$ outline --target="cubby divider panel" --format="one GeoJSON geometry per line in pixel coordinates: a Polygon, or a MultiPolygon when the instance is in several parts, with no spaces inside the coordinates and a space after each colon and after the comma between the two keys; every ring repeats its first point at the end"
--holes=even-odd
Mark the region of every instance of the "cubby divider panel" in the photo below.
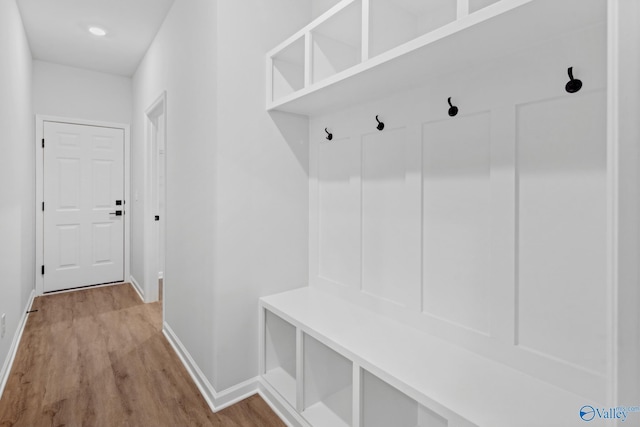
{"type": "Polygon", "coordinates": [[[267,310],[265,318],[265,369],[264,378],[295,408],[296,400],[296,328],[292,325],[267,310]]]}
{"type": "Polygon", "coordinates": [[[304,409],[302,414],[313,427],[348,427],[352,425],[353,404],[352,391],[352,362],[312,337],[304,334],[304,409]]]}

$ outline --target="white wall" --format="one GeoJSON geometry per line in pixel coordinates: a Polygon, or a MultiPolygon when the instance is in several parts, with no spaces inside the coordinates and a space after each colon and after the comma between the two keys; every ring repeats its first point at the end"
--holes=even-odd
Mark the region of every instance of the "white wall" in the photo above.
{"type": "Polygon", "coordinates": [[[133,204],[131,274],[144,290],[145,285],[143,241],[144,176],[145,112],[164,90],[167,94],[166,197],[166,269],[164,279],[165,320],[179,337],[207,378],[213,379],[214,340],[213,327],[213,265],[215,197],[216,99],[216,3],[205,0],[178,0],[174,4],[133,78],[134,103],[132,149],[132,193],[140,196],[133,204]]]}
{"type": "Polygon", "coordinates": [[[166,244],[165,299],[165,319],[211,384],[219,391],[258,375],[257,300],[259,296],[305,285],[307,273],[307,119],[268,115],[264,108],[264,53],[306,22],[310,14],[309,3],[295,0],[224,2],[204,0],[177,0],[133,78],[134,106],[132,157],[132,192],[141,196],[133,205],[132,254],[132,274],[141,285],[144,281],[143,216],[144,112],[164,90],[167,94],[166,244]],[[279,128],[284,122],[295,125],[279,128]]]}
{"type": "Polygon", "coordinates": [[[0,67],[0,127],[2,134],[0,141],[0,212],[0,314],[6,313],[7,323],[7,333],[0,341],[0,373],[7,360],[8,352],[35,283],[35,167],[34,160],[35,156],[34,125],[32,110],[31,82],[32,70],[31,54],[17,7],[14,0],[0,1],[0,51],[2,55],[0,67]]]}
{"type": "Polygon", "coordinates": [[[611,360],[607,276],[606,29],[602,25],[483,64],[473,64],[409,92],[310,119],[310,194],[310,281],[312,285],[389,315],[479,353],[600,402],[606,402],[611,360]],[[564,91],[569,65],[585,84],[581,92],[571,95],[564,91]],[[449,96],[461,111],[454,119],[447,115],[449,96]],[[386,123],[383,133],[376,130],[376,114],[386,123]],[[325,141],[325,126],[333,131],[333,141],[325,141]]]}
{"type": "Polygon", "coordinates": [[[126,124],[131,123],[132,103],[132,87],[131,78],[51,63],[38,60],[33,60],[33,92],[34,112],[38,114],[126,124]]]}
{"type": "Polygon", "coordinates": [[[216,253],[214,313],[217,339],[215,388],[221,390],[257,374],[258,315],[257,302],[258,297],[306,285],[308,268],[308,123],[306,118],[282,114],[268,114],[265,110],[265,53],[309,22],[310,2],[295,0],[243,0],[218,2],[217,145],[217,178],[216,253]]]}

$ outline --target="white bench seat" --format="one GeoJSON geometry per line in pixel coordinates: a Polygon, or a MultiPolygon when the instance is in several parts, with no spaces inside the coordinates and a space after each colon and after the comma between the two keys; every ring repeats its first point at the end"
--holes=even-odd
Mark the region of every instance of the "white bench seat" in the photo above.
{"type": "Polygon", "coordinates": [[[314,338],[352,362],[402,392],[421,405],[448,419],[448,426],[511,427],[565,427],[585,425],[578,414],[582,405],[595,404],[586,399],[453,344],[310,287],[261,298],[261,307],[288,322],[303,333],[314,338]]]}

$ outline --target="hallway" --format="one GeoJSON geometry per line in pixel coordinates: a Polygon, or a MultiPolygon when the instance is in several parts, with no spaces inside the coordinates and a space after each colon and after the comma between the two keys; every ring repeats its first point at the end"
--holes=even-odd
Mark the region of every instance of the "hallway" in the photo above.
{"type": "Polygon", "coordinates": [[[161,303],[143,304],[129,283],[39,297],[35,299],[25,330],[0,406],[0,427],[23,426],[27,427],[56,426],[284,426],[259,396],[255,395],[216,414],[212,413],[187,372],[161,331],[161,303]]]}

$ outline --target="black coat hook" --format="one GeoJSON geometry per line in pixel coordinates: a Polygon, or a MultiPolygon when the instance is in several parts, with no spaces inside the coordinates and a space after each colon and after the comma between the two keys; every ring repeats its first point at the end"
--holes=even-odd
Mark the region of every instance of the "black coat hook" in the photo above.
{"type": "Polygon", "coordinates": [[[382,122],[378,119],[378,115],[376,115],[376,120],[378,123],[377,128],[380,132],[381,131],[384,129],[384,123],[382,122]]]}
{"type": "Polygon", "coordinates": [[[448,115],[452,117],[456,116],[458,113],[459,112],[458,107],[452,105],[451,101],[451,97],[448,98],[448,103],[450,107],[448,111],[448,115]]]}
{"type": "Polygon", "coordinates": [[[325,132],[327,133],[326,139],[330,141],[331,141],[333,137],[332,133],[331,133],[326,129],[328,128],[325,128],[325,132]]]}
{"type": "Polygon", "coordinates": [[[574,79],[573,72],[573,67],[569,67],[568,69],[568,73],[570,80],[567,84],[566,83],[565,90],[569,93],[574,93],[579,91],[582,87],[582,81],[578,79],[574,79]]]}

